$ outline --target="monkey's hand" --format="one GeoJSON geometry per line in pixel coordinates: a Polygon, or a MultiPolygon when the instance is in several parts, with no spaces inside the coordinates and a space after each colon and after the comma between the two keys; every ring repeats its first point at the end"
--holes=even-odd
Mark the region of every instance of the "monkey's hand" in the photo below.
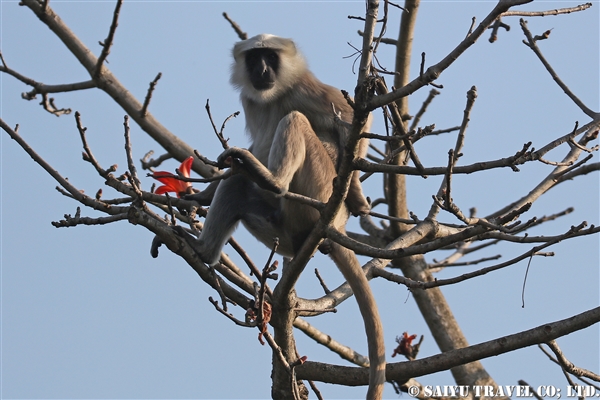
{"type": "Polygon", "coordinates": [[[326,254],[326,255],[330,254],[333,248],[333,245],[331,239],[328,239],[326,238],[319,244],[318,249],[322,254],[326,254]]]}
{"type": "Polygon", "coordinates": [[[286,193],[287,189],[283,187],[273,175],[270,170],[261,163],[249,150],[235,147],[231,147],[222,153],[217,160],[219,167],[231,167],[233,174],[240,173],[245,175],[254,182],[261,188],[274,193],[278,195],[282,195],[286,193]]]}

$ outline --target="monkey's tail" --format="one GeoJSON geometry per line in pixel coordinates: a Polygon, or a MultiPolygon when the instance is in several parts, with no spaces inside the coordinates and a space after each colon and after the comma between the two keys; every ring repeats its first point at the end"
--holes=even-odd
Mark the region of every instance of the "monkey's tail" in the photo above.
{"type": "Polygon", "coordinates": [[[336,243],[330,255],[340,270],[353,291],[363,319],[368,343],[368,351],[370,363],[369,386],[367,393],[367,400],[374,400],[382,398],[383,391],[385,380],[385,369],[386,367],[383,328],[376,303],[368,281],[354,253],[350,250],[343,247],[336,243]]]}

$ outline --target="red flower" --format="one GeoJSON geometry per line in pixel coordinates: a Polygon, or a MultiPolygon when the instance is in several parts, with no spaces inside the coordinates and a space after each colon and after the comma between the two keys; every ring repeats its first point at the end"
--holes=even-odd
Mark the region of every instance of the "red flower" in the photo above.
{"type": "MultiPolygon", "coordinates": [[[[163,186],[159,186],[154,193],[157,194],[163,194],[167,192],[175,192],[178,198],[185,195],[191,193],[191,188],[192,186],[190,182],[185,182],[181,180],[175,175],[169,172],[163,171],[157,171],[151,176],[163,184],[163,186]]],[[[189,178],[192,164],[195,157],[191,156],[182,162],[179,168],[179,173],[184,177],[189,178]]]]}
{"type": "Polygon", "coordinates": [[[413,359],[413,348],[411,344],[413,340],[418,336],[415,334],[409,336],[405,331],[400,339],[397,336],[396,340],[398,344],[397,348],[393,351],[392,357],[396,357],[396,354],[401,354],[406,356],[409,360],[413,359]]]}

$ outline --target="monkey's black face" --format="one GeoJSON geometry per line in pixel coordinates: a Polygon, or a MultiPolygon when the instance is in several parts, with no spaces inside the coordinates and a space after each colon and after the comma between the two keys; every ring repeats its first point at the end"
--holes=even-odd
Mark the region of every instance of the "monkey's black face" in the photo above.
{"type": "Polygon", "coordinates": [[[271,89],[275,84],[280,62],[278,53],[272,49],[264,48],[248,50],[245,55],[245,63],[250,81],[255,89],[261,91],[271,89]]]}

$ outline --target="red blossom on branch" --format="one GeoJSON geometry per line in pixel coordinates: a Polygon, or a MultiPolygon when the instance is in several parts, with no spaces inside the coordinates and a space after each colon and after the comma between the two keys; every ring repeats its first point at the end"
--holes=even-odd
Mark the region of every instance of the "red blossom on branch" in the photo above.
{"type": "Polygon", "coordinates": [[[418,336],[415,334],[409,336],[405,331],[400,339],[397,336],[396,340],[398,344],[392,355],[393,358],[398,354],[404,355],[410,360],[414,359],[413,356],[413,350],[412,341],[418,336]]]}
{"type": "MultiPolygon", "coordinates": [[[[178,176],[166,171],[156,171],[151,176],[161,182],[163,185],[157,188],[154,193],[157,194],[163,194],[167,192],[175,192],[178,198],[191,193],[192,186],[191,183],[180,180],[178,176]]],[[[178,170],[181,175],[186,178],[190,178],[191,167],[193,163],[194,157],[190,156],[182,162],[178,170]]]]}

